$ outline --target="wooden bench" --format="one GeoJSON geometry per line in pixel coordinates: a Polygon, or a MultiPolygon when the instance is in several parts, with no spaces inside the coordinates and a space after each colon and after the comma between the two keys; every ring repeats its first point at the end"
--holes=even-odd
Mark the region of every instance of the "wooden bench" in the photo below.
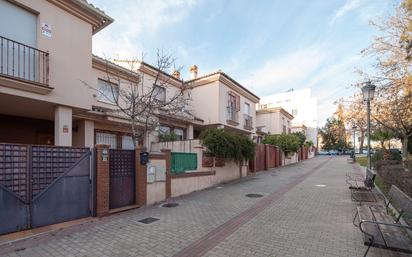
{"type": "Polygon", "coordinates": [[[354,201],[359,202],[360,205],[363,202],[377,202],[380,195],[373,191],[374,187],[374,182],[376,177],[376,173],[369,169],[367,169],[365,178],[358,174],[353,175],[353,174],[349,175],[347,174],[348,178],[345,182],[348,184],[351,191],[351,199],[354,201]]]}
{"type": "Polygon", "coordinates": [[[353,220],[354,225],[359,228],[363,235],[364,244],[368,246],[364,256],[365,257],[371,247],[376,247],[406,253],[412,253],[412,240],[408,234],[408,230],[412,232],[411,226],[406,225],[399,223],[401,217],[408,218],[412,218],[412,199],[395,186],[392,186],[389,192],[389,201],[384,205],[363,205],[357,207],[357,211],[353,220]],[[391,217],[390,205],[397,210],[398,214],[391,217]],[[355,223],[357,219],[359,223],[355,223]]]}

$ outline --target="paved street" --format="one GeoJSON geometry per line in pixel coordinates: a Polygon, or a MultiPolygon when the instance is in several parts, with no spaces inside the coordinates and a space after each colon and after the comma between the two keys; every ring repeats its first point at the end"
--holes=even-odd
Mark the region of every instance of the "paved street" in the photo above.
{"type": "MultiPolygon", "coordinates": [[[[347,257],[362,256],[366,248],[362,243],[362,237],[358,229],[351,224],[355,206],[350,199],[350,193],[345,183],[345,173],[354,169],[351,165],[346,163],[346,157],[318,157],[298,164],[266,172],[231,183],[226,184],[172,200],[180,204],[176,208],[167,208],[156,206],[134,210],[111,216],[81,227],[61,231],[48,236],[32,239],[9,246],[3,246],[3,256],[103,256],[127,257],[134,256],[288,256],[343,256],[347,257]],[[160,219],[150,224],[144,224],[137,221],[148,217],[160,219]],[[263,194],[263,198],[245,198],[245,194],[263,194]]],[[[368,256],[410,256],[393,254],[387,251],[372,248],[368,256]]]]}

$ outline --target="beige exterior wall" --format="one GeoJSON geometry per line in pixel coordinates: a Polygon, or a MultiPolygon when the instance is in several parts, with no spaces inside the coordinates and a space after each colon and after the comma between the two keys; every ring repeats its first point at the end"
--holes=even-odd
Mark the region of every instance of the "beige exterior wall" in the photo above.
{"type": "MultiPolygon", "coordinates": [[[[232,162],[226,162],[226,165],[223,167],[215,167],[212,169],[217,171],[215,175],[193,177],[181,178],[176,178],[172,179],[171,183],[172,197],[175,197],[208,188],[218,184],[240,178],[240,172],[239,167],[236,163],[232,162]]],[[[245,167],[242,171],[242,173],[245,173],[245,167]]]]}
{"type": "Polygon", "coordinates": [[[166,198],[166,183],[164,182],[153,182],[155,183],[147,184],[147,200],[146,204],[149,205],[151,205],[165,200],[166,198]]]}
{"type": "Polygon", "coordinates": [[[191,108],[196,116],[204,121],[204,125],[215,124],[219,124],[220,122],[219,110],[221,106],[224,99],[220,99],[220,86],[218,80],[209,84],[203,86],[199,86],[191,89],[191,95],[192,101],[191,108]]]}
{"type": "Polygon", "coordinates": [[[11,94],[62,105],[84,109],[90,109],[91,105],[91,95],[81,81],[91,82],[92,27],[91,25],[47,1],[39,0],[17,0],[17,2],[27,7],[39,12],[37,20],[37,49],[49,52],[49,86],[54,88],[49,94],[43,95],[0,86],[0,93],[11,94]],[[52,27],[52,35],[50,38],[41,34],[41,28],[42,23],[46,23],[52,27]]]}
{"type": "Polygon", "coordinates": [[[219,123],[231,127],[250,133],[255,133],[256,129],[255,130],[256,116],[256,104],[249,99],[245,97],[238,92],[230,88],[224,84],[220,82],[219,85],[219,123]],[[239,125],[233,125],[227,122],[227,113],[228,93],[232,91],[240,95],[240,102],[239,121],[239,125]],[[248,103],[250,106],[250,114],[253,120],[253,130],[248,130],[244,128],[245,122],[244,118],[245,112],[245,103],[248,103]]]}
{"type": "Polygon", "coordinates": [[[284,119],[286,127],[286,133],[289,133],[288,132],[291,127],[291,119],[282,113],[280,112],[257,112],[256,117],[256,126],[259,127],[263,127],[262,132],[273,134],[282,134],[283,132],[283,122],[282,118],[284,119]]]}
{"type": "Polygon", "coordinates": [[[256,118],[256,103],[244,96],[240,89],[237,90],[230,87],[218,80],[192,88],[191,95],[193,100],[192,108],[195,116],[203,120],[203,125],[210,125],[225,126],[237,129],[248,134],[254,134],[256,130],[255,128],[256,118]],[[240,110],[238,113],[238,124],[236,125],[227,121],[228,119],[227,111],[228,101],[228,92],[233,91],[240,96],[240,110]],[[253,120],[253,130],[244,129],[245,120],[244,122],[245,107],[245,103],[250,104],[250,114],[253,120]]]}

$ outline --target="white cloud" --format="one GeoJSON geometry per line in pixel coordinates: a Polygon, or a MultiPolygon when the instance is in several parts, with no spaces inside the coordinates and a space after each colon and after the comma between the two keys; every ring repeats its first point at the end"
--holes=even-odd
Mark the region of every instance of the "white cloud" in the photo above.
{"type": "Polygon", "coordinates": [[[263,66],[253,70],[242,79],[239,79],[241,83],[255,92],[259,95],[277,92],[287,89],[302,86],[302,82],[306,80],[315,70],[319,68],[322,62],[328,57],[322,49],[324,47],[320,46],[312,46],[302,50],[298,50],[275,59],[266,61],[263,66]]]}
{"type": "Polygon", "coordinates": [[[127,1],[110,1],[106,2],[98,0],[94,0],[93,3],[100,8],[106,11],[106,13],[115,19],[114,23],[110,25],[102,31],[97,34],[93,37],[93,52],[98,55],[105,55],[108,57],[115,57],[119,56],[123,58],[140,57],[144,51],[142,42],[144,42],[143,35],[155,35],[159,29],[166,26],[170,26],[183,20],[188,14],[191,8],[197,4],[197,0],[166,0],[162,1],[158,0],[148,1],[127,1]]]}
{"type": "Polygon", "coordinates": [[[360,0],[347,0],[344,5],[339,8],[330,20],[329,25],[332,26],[333,26],[336,21],[337,20],[342,17],[346,14],[354,9],[355,9],[360,6],[361,2],[360,0]]]}

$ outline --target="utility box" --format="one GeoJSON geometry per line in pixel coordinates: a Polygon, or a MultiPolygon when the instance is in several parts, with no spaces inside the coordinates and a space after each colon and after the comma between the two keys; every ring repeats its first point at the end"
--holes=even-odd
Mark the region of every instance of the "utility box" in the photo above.
{"type": "Polygon", "coordinates": [[[156,167],[149,164],[148,166],[147,164],[147,183],[154,183],[156,178],[156,167]]]}
{"type": "Polygon", "coordinates": [[[166,181],[166,171],[165,167],[161,166],[157,166],[155,170],[155,180],[158,181],[166,181]]]}

